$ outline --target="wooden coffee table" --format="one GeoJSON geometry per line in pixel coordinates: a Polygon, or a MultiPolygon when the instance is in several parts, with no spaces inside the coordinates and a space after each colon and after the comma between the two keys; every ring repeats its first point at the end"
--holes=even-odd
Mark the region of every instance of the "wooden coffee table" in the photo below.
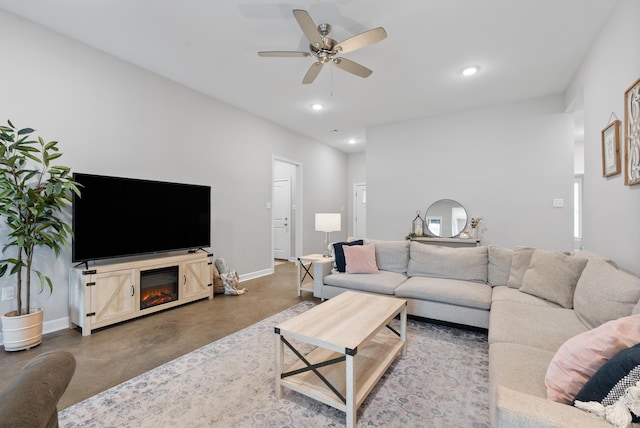
{"type": "Polygon", "coordinates": [[[396,357],[406,352],[406,301],[398,298],[347,291],[275,327],[276,339],[276,377],[275,390],[277,398],[281,398],[285,387],[298,392],[345,412],[347,427],[354,427],[356,423],[356,410],[361,404],[396,357]],[[283,371],[285,345],[301,360],[283,371]],[[394,330],[387,324],[400,313],[400,333],[394,330]],[[314,349],[305,355],[296,349],[301,343],[314,345],[314,349]]]}

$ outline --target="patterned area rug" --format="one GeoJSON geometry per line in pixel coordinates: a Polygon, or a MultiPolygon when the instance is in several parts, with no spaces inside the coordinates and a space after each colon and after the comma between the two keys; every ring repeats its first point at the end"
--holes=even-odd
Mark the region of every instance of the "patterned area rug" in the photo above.
{"type": "MultiPolygon", "coordinates": [[[[303,302],[234,334],[212,343],[61,411],[59,417],[61,427],[151,427],[178,426],[201,427],[340,427],[346,425],[344,413],[285,388],[283,399],[276,399],[274,391],[274,326],[314,306],[313,302],[303,302]]],[[[488,346],[485,334],[409,319],[408,324],[408,346],[406,356],[397,358],[357,412],[357,426],[386,427],[489,427],[488,394],[488,346]]],[[[296,359],[287,351],[286,364],[296,359]]]]}

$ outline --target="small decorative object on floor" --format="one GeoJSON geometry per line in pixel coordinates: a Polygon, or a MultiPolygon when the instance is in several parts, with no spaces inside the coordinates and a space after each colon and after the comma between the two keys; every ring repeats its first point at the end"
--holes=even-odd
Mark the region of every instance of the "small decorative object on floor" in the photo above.
{"type": "Polygon", "coordinates": [[[229,295],[241,295],[247,293],[248,291],[246,288],[238,289],[237,286],[239,282],[239,277],[238,273],[234,270],[229,270],[226,264],[226,261],[222,258],[216,258],[214,265],[218,271],[224,288],[224,294],[229,295]]]}

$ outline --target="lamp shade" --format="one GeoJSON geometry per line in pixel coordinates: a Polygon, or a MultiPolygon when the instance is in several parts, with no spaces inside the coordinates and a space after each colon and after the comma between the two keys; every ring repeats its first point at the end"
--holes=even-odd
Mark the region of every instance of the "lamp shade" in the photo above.
{"type": "Polygon", "coordinates": [[[326,232],[341,231],[341,213],[315,213],[315,230],[318,231],[326,232]]]}

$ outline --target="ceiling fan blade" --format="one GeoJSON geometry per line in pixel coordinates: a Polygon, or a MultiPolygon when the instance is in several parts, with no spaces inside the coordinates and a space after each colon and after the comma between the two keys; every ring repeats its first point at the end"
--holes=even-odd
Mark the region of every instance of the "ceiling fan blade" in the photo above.
{"type": "Polygon", "coordinates": [[[305,57],[310,56],[310,53],[306,52],[286,51],[261,51],[257,54],[262,57],[305,57]]]}
{"type": "Polygon", "coordinates": [[[350,52],[380,41],[387,37],[387,34],[383,27],[379,27],[374,29],[361,33],[343,41],[334,46],[334,51],[342,53],[350,52]]]}
{"type": "Polygon", "coordinates": [[[302,82],[304,84],[309,84],[313,82],[320,72],[324,64],[320,62],[315,62],[309,69],[305,75],[302,82]]]}
{"type": "Polygon", "coordinates": [[[293,10],[293,14],[303,32],[311,44],[317,47],[322,46],[322,37],[319,32],[316,25],[309,14],[304,10],[298,9],[293,10]]]}
{"type": "Polygon", "coordinates": [[[360,77],[365,78],[372,74],[372,70],[369,69],[357,63],[352,61],[345,58],[337,58],[333,60],[333,61],[336,66],[341,69],[348,72],[360,77]]]}

